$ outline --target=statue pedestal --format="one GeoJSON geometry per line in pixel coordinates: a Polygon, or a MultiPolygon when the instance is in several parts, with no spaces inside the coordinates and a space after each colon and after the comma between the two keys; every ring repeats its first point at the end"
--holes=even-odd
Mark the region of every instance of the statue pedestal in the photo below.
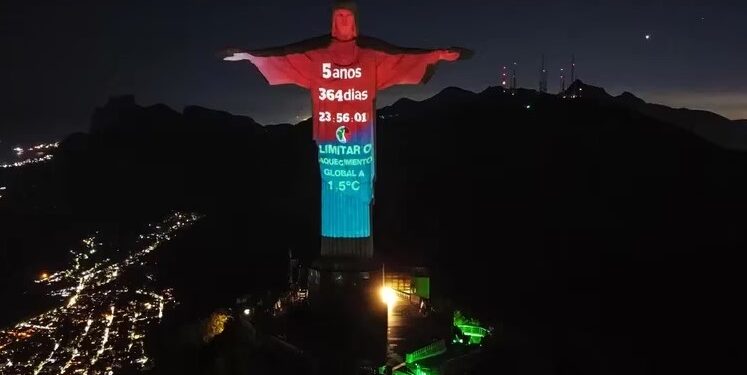
{"type": "MultiPolygon", "coordinates": [[[[354,258],[355,260],[372,262],[373,254],[373,241],[372,237],[353,238],[338,238],[321,236],[321,257],[323,258],[317,261],[322,261],[328,258],[336,258],[345,263],[345,258],[354,258]]],[[[352,268],[365,268],[365,265],[353,265],[352,268]]]]}
{"type": "Polygon", "coordinates": [[[380,291],[383,284],[381,265],[370,259],[322,257],[313,263],[309,270],[309,309],[314,318],[314,331],[318,341],[316,348],[312,349],[320,360],[320,366],[325,369],[325,373],[340,373],[366,364],[375,368],[386,362],[387,328],[387,305],[381,300],[380,291]],[[347,369],[343,371],[334,366],[341,366],[347,369]]]}
{"type": "Polygon", "coordinates": [[[382,271],[382,265],[371,259],[352,257],[341,257],[323,256],[313,262],[309,268],[308,281],[309,297],[312,304],[339,302],[347,300],[355,300],[359,303],[372,299],[381,303],[379,296],[379,290],[383,286],[382,271]]]}

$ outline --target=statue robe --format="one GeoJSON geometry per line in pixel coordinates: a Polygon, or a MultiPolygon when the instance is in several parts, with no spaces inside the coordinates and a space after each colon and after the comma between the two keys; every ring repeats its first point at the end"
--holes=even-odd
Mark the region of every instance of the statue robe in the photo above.
{"type": "Polygon", "coordinates": [[[313,136],[319,148],[318,156],[321,178],[322,256],[341,256],[371,258],[373,254],[371,220],[375,173],[375,127],[376,113],[375,102],[377,91],[399,84],[420,84],[429,79],[440,56],[441,50],[408,49],[393,46],[379,40],[362,36],[349,41],[339,41],[328,35],[287,46],[251,51],[249,60],[259,69],[270,85],[294,84],[309,90],[312,96],[313,136]]]}

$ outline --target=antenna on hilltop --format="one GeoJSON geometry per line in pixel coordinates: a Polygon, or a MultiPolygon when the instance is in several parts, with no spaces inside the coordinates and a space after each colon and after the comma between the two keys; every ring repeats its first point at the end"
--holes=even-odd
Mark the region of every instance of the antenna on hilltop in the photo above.
{"type": "Polygon", "coordinates": [[[544,93],[548,92],[547,91],[547,71],[545,65],[545,56],[546,55],[542,54],[541,64],[540,77],[539,88],[539,92],[544,93]]]}
{"type": "Polygon", "coordinates": [[[578,97],[580,97],[579,89],[579,85],[575,84],[576,80],[578,79],[576,73],[576,65],[575,54],[572,54],[571,61],[571,78],[572,82],[571,86],[573,90],[572,90],[570,94],[570,98],[574,99],[578,97]]]}
{"type": "Polygon", "coordinates": [[[572,55],[571,64],[571,81],[572,83],[575,82],[576,78],[576,74],[575,69],[576,66],[575,61],[575,54],[572,55]]]}
{"type": "Polygon", "coordinates": [[[561,94],[565,92],[566,88],[565,73],[563,68],[560,68],[560,92],[561,94]]]}
{"type": "Polygon", "coordinates": [[[504,90],[509,87],[509,83],[508,70],[507,66],[503,66],[499,83],[504,90]]]}

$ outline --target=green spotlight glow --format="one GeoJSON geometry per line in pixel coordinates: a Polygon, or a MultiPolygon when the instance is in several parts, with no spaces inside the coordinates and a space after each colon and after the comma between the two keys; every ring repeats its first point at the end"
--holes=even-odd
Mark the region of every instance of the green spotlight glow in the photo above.
{"type": "MultiPolygon", "coordinates": [[[[481,326],[479,320],[468,317],[459,311],[458,310],[454,312],[453,323],[459,329],[463,335],[469,338],[468,345],[479,345],[484,337],[490,334],[489,330],[481,326]]],[[[461,338],[457,337],[453,342],[456,343],[464,343],[461,338]]]]}

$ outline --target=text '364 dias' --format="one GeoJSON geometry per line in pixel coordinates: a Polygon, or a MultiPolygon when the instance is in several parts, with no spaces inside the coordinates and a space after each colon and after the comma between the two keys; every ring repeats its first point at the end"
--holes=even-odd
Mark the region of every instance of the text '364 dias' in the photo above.
{"type": "Polygon", "coordinates": [[[335,306],[334,310],[327,308],[319,319],[333,321],[349,339],[337,337],[336,341],[348,346],[357,341],[362,356],[371,342],[376,347],[377,336],[386,336],[386,311],[375,292],[382,283],[380,268],[373,260],[372,209],[376,173],[375,106],[377,92],[395,85],[424,83],[431,77],[438,61],[453,61],[466,57],[468,51],[460,48],[434,49],[401,48],[377,39],[359,35],[357,24],[357,7],[352,1],[335,2],[333,7],[331,34],[284,46],[252,50],[230,49],[225,54],[225,61],[251,61],[271,85],[294,84],[310,90],[313,106],[313,138],[318,147],[318,158],[321,181],[321,257],[309,270],[309,298],[315,306],[335,306]],[[370,312],[384,308],[383,325],[377,324],[377,315],[370,312]]]}

